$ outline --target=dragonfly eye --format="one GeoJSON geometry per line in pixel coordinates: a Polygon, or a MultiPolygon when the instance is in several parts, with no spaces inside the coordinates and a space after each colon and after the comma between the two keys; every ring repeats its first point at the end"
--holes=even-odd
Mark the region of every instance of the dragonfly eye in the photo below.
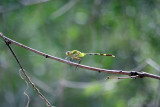
{"type": "Polygon", "coordinates": [[[70,51],[67,51],[66,54],[68,57],[70,55],[70,51]]]}

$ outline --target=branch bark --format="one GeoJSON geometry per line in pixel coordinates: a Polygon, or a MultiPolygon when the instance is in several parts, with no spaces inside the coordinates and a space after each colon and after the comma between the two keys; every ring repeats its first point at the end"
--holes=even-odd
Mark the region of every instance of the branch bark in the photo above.
{"type": "Polygon", "coordinates": [[[69,64],[73,66],[76,66],[81,68],[90,70],[100,72],[109,73],[116,74],[125,75],[132,76],[136,76],[136,78],[142,78],[147,77],[160,80],[160,76],[153,74],[145,72],[130,71],[116,70],[110,70],[106,69],[98,68],[93,67],[80,64],[74,63],[75,62],[71,62],[67,60],[66,60],[50,55],[34,49],[24,45],[9,38],[8,38],[1,33],[0,32],[0,37],[4,38],[6,40],[11,44],[13,44],[28,50],[40,55],[45,57],[46,58],[52,59],[63,63],[69,64]]]}

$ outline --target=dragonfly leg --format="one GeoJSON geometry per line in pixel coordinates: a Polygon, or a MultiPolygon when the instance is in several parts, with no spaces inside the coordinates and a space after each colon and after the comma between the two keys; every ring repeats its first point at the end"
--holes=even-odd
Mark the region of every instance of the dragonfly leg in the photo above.
{"type": "Polygon", "coordinates": [[[80,58],[76,57],[73,58],[75,59],[79,62],[77,63],[80,64],[81,60],[80,58]]]}
{"type": "Polygon", "coordinates": [[[73,58],[71,56],[70,61],[73,62],[73,58]]]}
{"type": "Polygon", "coordinates": [[[79,65],[81,62],[81,58],[78,62],[79,65]]]}
{"type": "MultiPolygon", "coordinates": [[[[75,58],[78,62],[79,65],[81,61],[81,59],[77,57],[76,57],[75,58]]],[[[75,71],[77,70],[78,66],[76,66],[75,71]]]]}
{"type": "Polygon", "coordinates": [[[68,57],[66,57],[65,60],[68,60],[68,57]]]}

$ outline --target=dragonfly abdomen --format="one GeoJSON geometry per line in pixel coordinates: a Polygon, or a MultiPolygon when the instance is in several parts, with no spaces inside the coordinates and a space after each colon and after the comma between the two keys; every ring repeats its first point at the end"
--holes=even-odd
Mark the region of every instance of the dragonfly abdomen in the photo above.
{"type": "Polygon", "coordinates": [[[108,54],[96,53],[85,53],[88,55],[98,55],[105,56],[109,56],[116,57],[114,55],[108,54]]]}

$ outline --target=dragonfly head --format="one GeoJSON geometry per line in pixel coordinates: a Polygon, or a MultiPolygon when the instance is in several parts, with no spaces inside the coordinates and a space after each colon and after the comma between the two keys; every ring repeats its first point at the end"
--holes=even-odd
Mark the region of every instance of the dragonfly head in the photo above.
{"type": "Polygon", "coordinates": [[[66,54],[66,56],[70,56],[71,55],[71,51],[67,51],[66,54]]]}

